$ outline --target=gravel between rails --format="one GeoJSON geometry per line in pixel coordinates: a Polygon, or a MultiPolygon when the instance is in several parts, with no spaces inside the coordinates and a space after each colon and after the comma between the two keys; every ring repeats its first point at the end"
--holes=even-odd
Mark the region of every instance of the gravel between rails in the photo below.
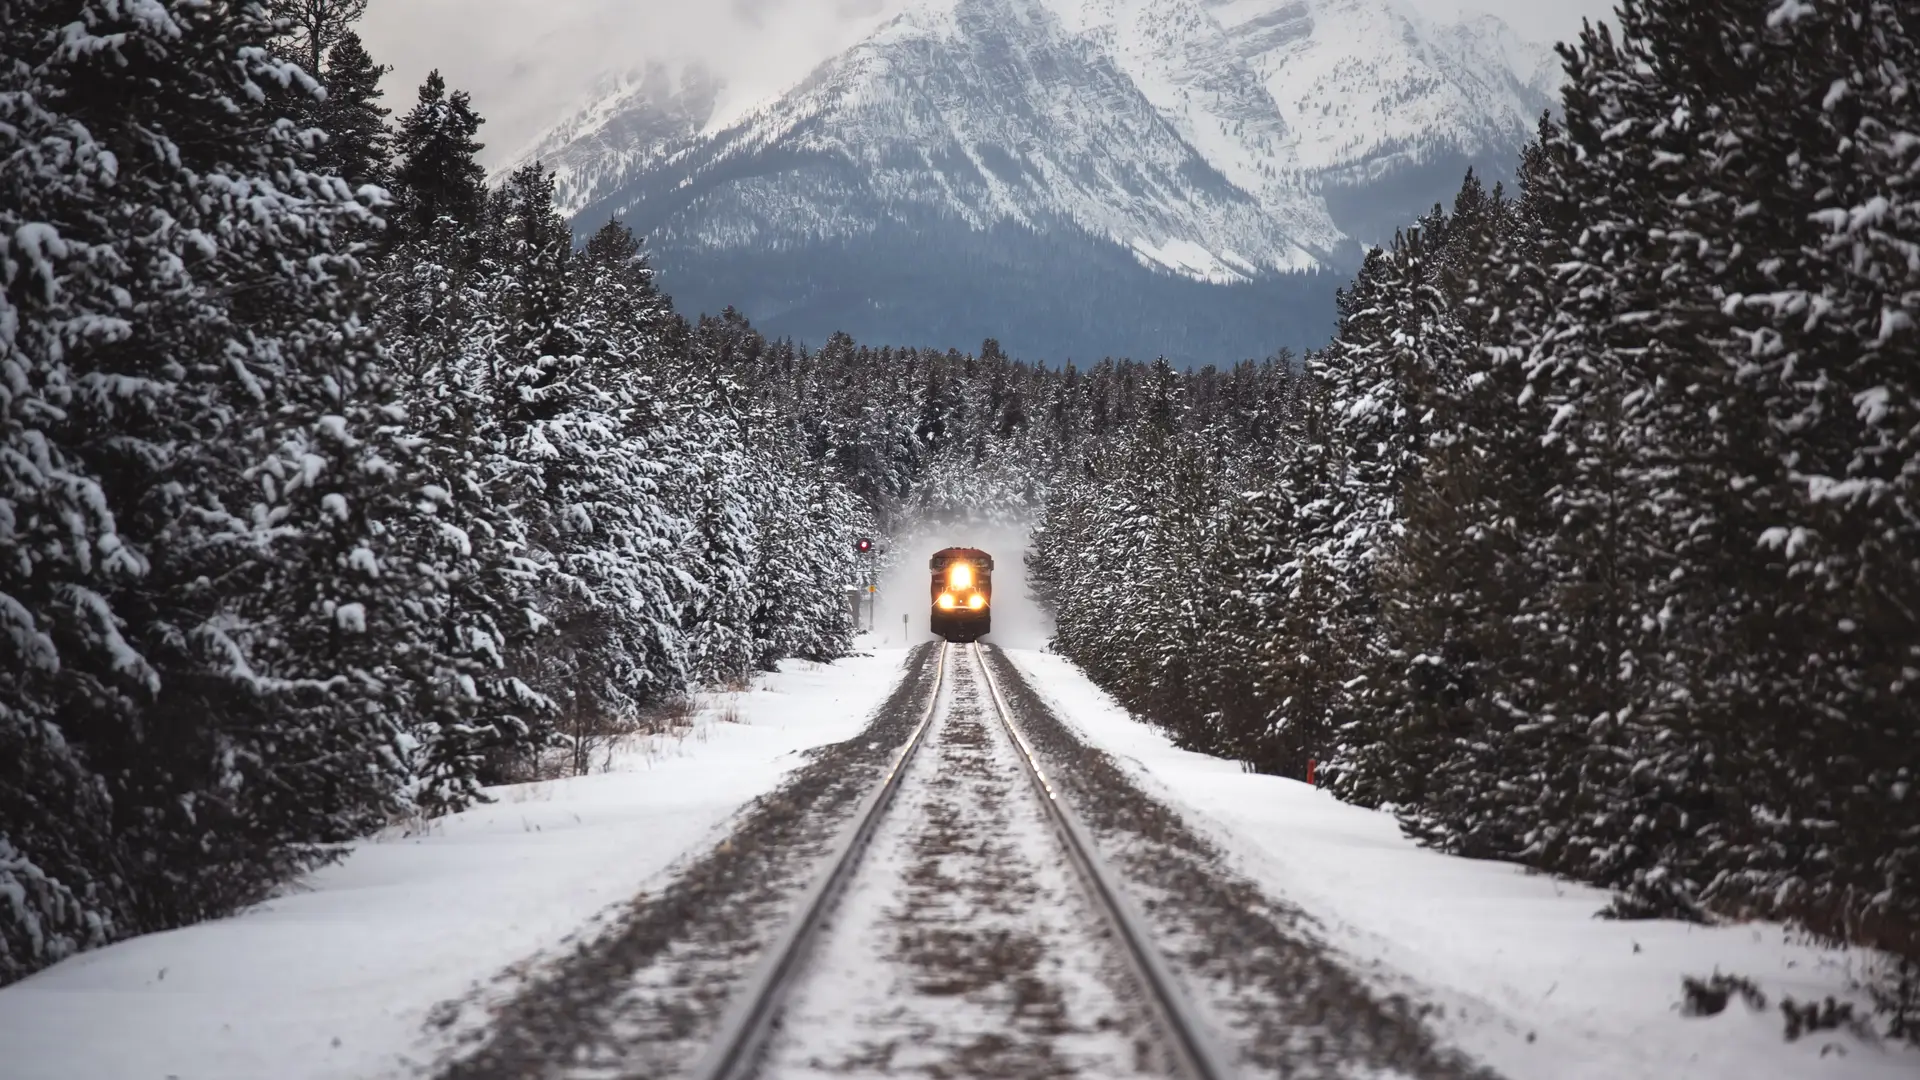
{"type": "Polygon", "coordinates": [[[1034,692],[1021,673],[997,648],[984,650],[1019,726],[1098,844],[1103,856],[1143,911],[1176,973],[1229,1028],[1221,1034],[1240,1046],[1240,1067],[1250,1075],[1296,1078],[1404,1076],[1448,1080],[1497,1080],[1497,1075],[1438,1043],[1423,1023],[1424,1009],[1398,995],[1382,998],[1341,965],[1329,949],[1312,936],[1312,918],[1228,869],[1220,851],[1188,827],[1176,812],[1140,789],[1107,754],[1083,743],[1034,692]]]}
{"type": "Polygon", "coordinates": [[[782,1080],[888,1077],[1015,1077],[1032,1080],[1166,1076],[1159,1039],[1116,941],[1082,890],[1013,744],[1002,728],[971,650],[957,646],[949,656],[947,686],[922,748],[807,963],[808,970],[788,1002],[761,1075],[782,1080]]]}
{"type": "Polygon", "coordinates": [[[486,1022],[458,1042],[434,1068],[439,1080],[580,1080],[603,1077],[658,1077],[682,1073],[698,1055],[734,991],[790,912],[791,904],[863,796],[880,777],[921,716],[934,676],[938,645],[929,642],[910,652],[903,680],[859,736],[815,751],[815,758],[744,810],[726,841],[690,862],[658,895],[640,894],[611,925],[529,975],[513,996],[489,1007],[479,1001],[485,989],[437,1008],[429,1024],[449,1031],[463,1025],[463,1012],[476,1008],[487,1011],[486,1022]]]}

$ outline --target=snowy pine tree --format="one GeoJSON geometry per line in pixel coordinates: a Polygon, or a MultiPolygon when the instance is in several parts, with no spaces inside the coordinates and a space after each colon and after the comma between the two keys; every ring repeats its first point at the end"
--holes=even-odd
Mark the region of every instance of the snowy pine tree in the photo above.
{"type": "Polygon", "coordinates": [[[6,798],[4,875],[25,897],[0,922],[0,979],[11,978],[79,946],[230,910],[325,856],[313,845],[357,832],[393,805],[404,744],[380,706],[396,693],[363,635],[405,588],[404,563],[385,581],[379,570],[393,546],[359,511],[387,484],[378,428],[385,416],[349,243],[369,217],[335,180],[314,174],[301,128],[274,110],[314,84],[265,50],[274,27],[257,5],[14,3],[6,13],[4,164],[0,164],[0,267],[4,267],[7,476],[0,498],[12,558],[0,575],[11,657],[0,703],[0,740],[31,766],[6,798]]]}
{"type": "Polygon", "coordinates": [[[545,742],[549,701],[509,669],[510,658],[549,626],[536,604],[536,591],[551,562],[531,539],[540,508],[531,504],[535,470],[526,443],[529,417],[519,398],[529,365],[527,353],[543,343],[545,330],[503,289],[498,250],[507,243],[501,229],[490,230],[474,135],[482,122],[461,92],[450,95],[435,72],[396,135],[395,207],[378,281],[393,373],[405,404],[406,433],[416,448],[411,479],[421,511],[431,516],[411,539],[418,564],[429,569],[437,591],[422,613],[434,642],[415,656],[416,706],[408,721],[414,749],[414,800],[430,813],[456,810],[480,797],[480,788],[545,742]]]}
{"type": "Polygon", "coordinates": [[[389,68],[375,63],[357,34],[348,30],[331,46],[319,75],[327,95],[314,110],[314,124],[327,133],[327,142],[318,152],[317,170],[340,177],[354,192],[367,185],[381,185],[387,180],[390,136],[386,119],[390,111],[378,103],[382,95],[378,84],[389,68]]]}

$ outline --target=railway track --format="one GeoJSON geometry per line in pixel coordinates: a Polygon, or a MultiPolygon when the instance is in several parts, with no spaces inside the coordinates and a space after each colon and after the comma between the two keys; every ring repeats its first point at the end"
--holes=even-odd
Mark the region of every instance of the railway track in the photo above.
{"type": "Polygon", "coordinates": [[[690,1075],[701,1080],[742,1080],[764,1073],[770,1052],[829,932],[836,912],[883,830],[938,727],[945,743],[963,742],[984,760],[1004,760],[1005,752],[980,748],[991,728],[1003,735],[1062,857],[1071,868],[1086,908],[1102,926],[1081,928],[1088,936],[1111,944],[1134,992],[1133,1001],[1154,1032],[1154,1058],[1173,1074],[1191,1080],[1219,1080],[1234,1075],[1205,1021],[1179,987],[1150,938],[1146,923],[1094,848],[1087,831],[1060,796],[1014,719],[999,685],[977,644],[946,644],[938,657],[933,689],[905,744],[840,836],[821,869],[801,897],[793,917],[769,948],[722,1018],[707,1053],[690,1075]],[[965,722],[964,734],[951,730],[965,722]]]}

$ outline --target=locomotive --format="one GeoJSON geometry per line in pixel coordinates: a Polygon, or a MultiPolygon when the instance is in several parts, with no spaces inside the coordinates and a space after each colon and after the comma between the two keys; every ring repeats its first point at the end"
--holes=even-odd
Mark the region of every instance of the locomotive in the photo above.
{"type": "Polygon", "coordinates": [[[989,633],[991,622],[991,575],[994,559],[985,551],[969,548],[947,548],[936,553],[930,561],[932,606],[930,624],[933,633],[951,642],[972,642],[989,633]]]}

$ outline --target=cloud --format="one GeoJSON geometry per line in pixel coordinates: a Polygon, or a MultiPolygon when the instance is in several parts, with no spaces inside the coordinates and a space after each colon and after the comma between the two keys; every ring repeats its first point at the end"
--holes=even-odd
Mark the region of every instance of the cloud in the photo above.
{"type": "Polygon", "coordinates": [[[437,67],[453,88],[469,90],[487,124],[482,130],[485,164],[503,165],[569,108],[581,103],[600,76],[656,60],[704,62],[722,75],[737,94],[756,98],[776,93],[861,37],[901,5],[904,0],[372,0],[360,31],[377,61],[394,66],[384,85],[389,105],[398,115],[412,105],[417,86],[437,67]]]}
{"type": "MultiPolygon", "coordinates": [[[[487,123],[482,133],[488,167],[506,164],[568,110],[582,103],[601,76],[657,60],[703,62],[727,80],[730,100],[755,100],[779,92],[901,10],[911,0],[372,0],[361,31],[377,61],[394,66],[385,83],[390,107],[403,114],[428,71],[438,67],[453,88],[469,90],[487,123]]],[[[1574,36],[1582,15],[1606,15],[1614,0],[1409,0],[1417,9],[1445,19],[1465,11],[1486,11],[1506,19],[1521,35],[1541,41],[1574,36]]]]}

